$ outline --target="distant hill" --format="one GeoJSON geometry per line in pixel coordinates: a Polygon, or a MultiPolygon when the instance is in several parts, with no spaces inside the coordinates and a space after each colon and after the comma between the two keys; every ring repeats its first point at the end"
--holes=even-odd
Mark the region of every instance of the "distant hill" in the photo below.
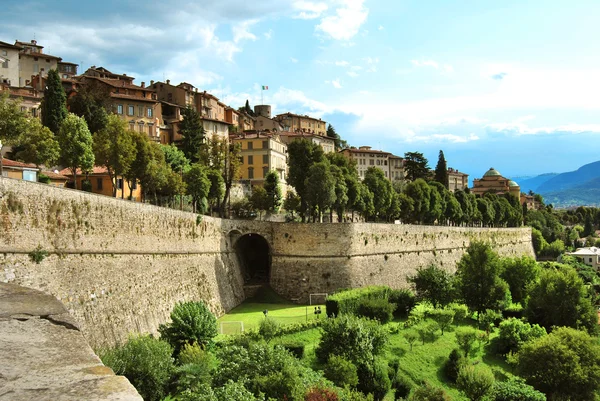
{"type": "Polygon", "coordinates": [[[516,177],[511,179],[515,181],[520,185],[521,192],[528,193],[529,191],[538,192],[538,188],[543,184],[553,178],[560,174],[556,173],[548,173],[540,175],[533,177],[516,177]]]}
{"type": "Polygon", "coordinates": [[[539,185],[536,192],[542,194],[545,198],[547,194],[554,193],[577,187],[584,188],[582,187],[590,188],[585,183],[596,178],[600,178],[600,160],[583,166],[575,171],[559,174],[547,180],[539,185]]]}
{"type": "Polygon", "coordinates": [[[546,204],[551,204],[557,207],[584,206],[600,206],[600,177],[596,177],[579,185],[559,191],[544,193],[543,196],[546,204]]]}

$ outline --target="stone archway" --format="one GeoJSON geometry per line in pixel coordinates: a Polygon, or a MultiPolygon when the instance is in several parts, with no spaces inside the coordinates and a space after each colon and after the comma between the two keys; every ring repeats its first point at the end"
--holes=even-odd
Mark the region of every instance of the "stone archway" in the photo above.
{"type": "Polygon", "coordinates": [[[271,256],[270,247],[267,241],[263,236],[253,233],[240,236],[235,243],[234,248],[240,264],[244,278],[244,284],[265,284],[269,283],[271,268],[271,256]]]}

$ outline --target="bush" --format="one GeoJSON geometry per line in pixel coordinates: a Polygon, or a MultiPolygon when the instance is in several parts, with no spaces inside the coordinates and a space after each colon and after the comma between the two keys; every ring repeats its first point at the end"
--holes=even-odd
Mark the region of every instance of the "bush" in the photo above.
{"type": "Polygon", "coordinates": [[[38,182],[46,184],[48,184],[50,183],[50,179],[48,175],[41,173],[38,176],[38,182]]]}
{"type": "Polygon", "coordinates": [[[444,334],[444,330],[450,327],[454,320],[455,312],[454,310],[447,308],[449,309],[438,309],[434,310],[431,314],[432,319],[438,324],[442,332],[442,336],[444,334]]]}
{"type": "Polygon", "coordinates": [[[339,397],[337,393],[333,390],[328,388],[320,387],[316,387],[311,389],[306,393],[304,397],[304,401],[338,401],[339,397]]]}
{"type": "Polygon", "coordinates": [[[521,380],[513,380],[505,382],[496,382],[493,387],[488,399],[491,401],[546,401],[546,396],[521,380]]]}
{"type": "Polygon", "coordinates": [[[464,356],[460,353],[458,349],[454,349],[449,355],[448,361],[444,364],[444,372],[446,376],[452,383],[456,383],[460,369],[466,362],[464,356]]]}
{"type": "Polygon", "coordinates": [[[180,394],[176,398],[177,401],[257,401],[258,399],[248,390],[244,387],[243,383],[235,382],[230,380],[221,387],[213,389],[209,386],[206,385],[196,391],[187,390],[180,394]]]}
{"type": "Polygon", "coordinates": [[[159,401],[166,395],[166,389],[170,376],[174,369],[171,346],[166,342],[146,336],[139,337],[132,337],[123,345],[110,350],[100,352],[100,357],[103,363],[112,369],[116,374],[125,376],[137,390],[145,401],[159,401]]]}
{"type": "Polygon", "coordinates": [[[509,305],[506,309],[502,310],[502,314],[503,318],[507,319],[510,318],[514,318],[521,319],[524,315],[524,310],[521,304],[519,303],[511,303],[513,304],[509,305]]]}
{"type": "Polygon", "coordinates": [[[387,299],[375,298],[373,299],[363,299],[359,305],[357,312],[357,315],[377,320],[383,324],[387,323],[393,319],[393,312],[397,305],[391,304],[387,299]]]}
{"type": "Polygon", "coordinates": [[[85,179],[81,181],[81,190],[87,192],[92,192],[93,189],[91,181],[85,179]]]}
{"type": "Polygon", "coordinates": [[[458,388],[462,390],[467,395],[471,401],[480,401],[490,392],[495,381],[494,375],[490,369],[483,365],[474,366],[472,365],[465,365],[460,368],[456,383],[458,388]]]}
{"type": "Polygon", "coordinates": [[[495,341],[496,352],[500,354],[505,354],[518,351],[525,342],[541,337],[547,334],[546,329],[536,324],[533,325],[514,318],[510,318],[501,322],[499,326],[499,335],[495,341]]]}
{"type": "Polygon", "coordinates": [[[424,345],[427,339],[434,341],[435,339],[435,333],[439,328],[438,323],[432,320],[427,320],[422,322],[415,326],[414,325],[414,330],[418,333],[419,337],[424,345]]]}
{"type": "Polygon", "coordinates": [[[288,351],[298,359],[302,359],[304,355],[305,347],[304,343],[298,342],[287,342],[289,343],[285,343],[281,344],[282,347],[288,351]]]}
{"type": "Polygon", "coordinates": [[[207,364],[212,366],[216,363],[214,356],[209,352],[203,349],[197,344],[192,345],[186,344],[180,352],[178,359],[179,364],[183,365],[186,364],[207,364]]]}
{"type": "Polygon", "coordinates": [[[431,304],[426,302],[422,302],[417,304],[411,311],[408,319],[407,324],[412,325],[419,323],[428,318],[433,314],[435,310],[431,304]]]}
{"type": "Polygon", "coordinates": [[[172,322],[168,324],[160,324],[159,329],[162,338],[169,342],[174,349],[175,355],[178,355],[182,347],[186,344],[197,344],[205,348],[217,334],[217,322],[215,317],[206,306],[203,302],[186,302],[176,304],[170,315],[172,322]]]}
{"type": "Polygon", "coordinates": [[[260,322],[258,331],[259,335],[266,341],[269,342],[275,337],[279,334],[279,325],[274,319],[267,317],[260,322]]]}
{"type": "Polygon", "coordinates": [[[466,305],[462,304],[458,304],[454,303],[447,306],[455,312],[455,316],[454,321],[457,322],[464,320],[467,317],[468,313],[468,308],[466,305]]]}
{"type": "Polygon", "coordinates": [[[410,393],[414,385],[413,381],[402,371],[398,371],[395,378],[393,387],[395,390],[395,400],[405,399],[410,393]]]}
{"type": "Polygon", "coordinates": [[[416,298],[412,291],[405,289],[398,290],[391,290],[390,295],[389,293],[388,301],[396,306],[394,313],[394,317],[399,318],[407,317],[410,312],[414,307],[416,303],[416,298]]]}
{"type": "Polygon", "coordinates": [[[419,268],[414,276],[408,277],[408,281],[414,284],[416,290],[417,298],[421,301],[428,301],[435,307],[444,306],[452,302],[454,295],[454,289],[453,276],[443,269],[432,264],[426,268],[419,268]]]}
{"type": "Polygon", "coordinates": [[[339,387],[347,387],[353,388],[357,385],[359,380],[357,372],[357,367],[350,361],[340,356],[335,355],[331,355],[324,370],[325,377],[330,380],[339,387]]]}
{"type": "Polygon", "coordinates": [[[356,314],[361,303],[365,299],[388,299],[392,290],[388,287],[384,286],[369,286],[371,287],[366,287],[347,290],[343,290],[329,296],[326,301],[326,312],[328,317],[334,317],[343,314],[356,314]]]}
{"type": "Polygon", "coordinates": [[[403,332],[402,335],[409,344],[411,346],[410,347],[411,352],[413,348],[413,344],[419,339],[419,334],[413,329],[408,329],[403,332]]]}
{"type": "Polygon", "coordinates": [[[409,398],[410,401],[450,401],[450,397],[447,395],[443,389],[434,387],[427,383],[422,386],[416,388],[409,398]]]}
{"type": "Polygon", "coordinates": [[[477,338],[477,331],[471,328],[459,328],[456,332],[456,339],[460,349],[464,352],[464,356],[468,357],[474,343],[477,338]]]}
{"type": "Polygon", "coordinates": [[[373,394],[375,400],[382,400],[390,389],[391,387],[391,382],[387,371],[388,366],[385,360],[377,358],[373,364],[369,363],[361,363],[358,367],[359,382],[357,388],[365,394],[373,394]]]}
{"type": "Polygon", "coordinates": [[[357,363],[366,360],[372,360],[374,355],[378,355],[382,352],[388,338],[388,334],[384,327],[374,321],[356,317],[351,315],[342,315],[336,318],[325,320],[322,326],[323,333],[319,344],[315,352],[318,359],[322,361],[327,361],[330,355],[336,355],[343,356],[347,359],[357,363]]]}

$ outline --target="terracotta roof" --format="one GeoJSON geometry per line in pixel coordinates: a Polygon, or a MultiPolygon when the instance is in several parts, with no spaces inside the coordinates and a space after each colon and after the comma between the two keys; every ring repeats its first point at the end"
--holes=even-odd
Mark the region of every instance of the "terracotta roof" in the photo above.
{"type": "Polygon", "coordinates": [[[292,116],[302,118],[309,119],[325,123],[323,120],[308,116],[309,115],[300,115],[289,112],[285,113],[284,113],[276,115],[275,118],[282,116],[292,116]]]}
{"type": "MultiPolygon", "coordinates": [[[[88,174],[93,175],[103,175],[108,173],[106,167],[102,166],[94,166],[91,173],[88,174]]],[[[59,172],[61,175],[68,176],[68,177],[72,176],[71,170],[69,168],[65,168],[59,172]]],[[[78,167],[77,171],[77,175],[83,175],[84,173],[78,167]]]]}
{"type": "Polygon", "coordinates": [[[391,153],[382,151],[381,150],[365,149],[353,149],[347,148],[340,151],[341,152],[347,152],[347,151],[351,153],[372,153],[383,154],[393,156],[391,153]]]}
{"type": "Polygon", "coordinates": [[[32,53],[22,52],[21,51],[20,56],[26,56],[42,58],[51,58],[59,60],[59,61],[63,59],[62,58],[57,56],[49,55],[51,54],[41,53],[32,53]]]}
{"type": "Polygon", "coordinates": [[[138,101],[142,101],[156,103],[158,102],[158,100],[150,98],[145,98],[133,95],[124,94],[118,93],[111,93],[110,96],[116,98],[129,99],[138,101]]]}
{"type": "Polygon", "coordinates": [[[69,179],[68,177],[62,174],[53,172],[54,171],[42,171],[42,175],[43,174],[47,176],[51,179],[56,180],[61,180],[68,181],[69,179]]]}
{"type": "Polygon", "coordinates": [[[201,117],[201,120],[211,121],[220,123],[228,125],[232,125],[234,124],[225,121],[209,118],[205,117],[201,117]]]}
{"type": "Polygon", "coordinates": [[[0,41],[0,47],[6,47],[15,49],[20,50],[23,48],[17,45],[10,44],[2,41],[0,41]]]}
{"type": "MultiPolygon", "coordinates": [[[[116,88],[120,88],[140,90],[150,92],[155,92],[151,88],[147,87],[143,88],[140,86],[128,83],[127,81],[117,79],[103,78],[92,76],[86,76],[84,77],[98,80],[116,88]]],[[[130,76],[126,78],[131,78],[130,76]]]]}
{"type": "Polygon", "coordinates": [[[70,62],[62,61],[61,60],[60,64],[65,64],[78,66],[78,64],[70,62]]]}
{"type": "Polygon", "coordinates": [[[2,163],[4,167],[9,167],[26,168],[37,169],[35,165],[36,164],[32,164],[15,161],[9,159],[3,158],[2,159],[2,163]]]}

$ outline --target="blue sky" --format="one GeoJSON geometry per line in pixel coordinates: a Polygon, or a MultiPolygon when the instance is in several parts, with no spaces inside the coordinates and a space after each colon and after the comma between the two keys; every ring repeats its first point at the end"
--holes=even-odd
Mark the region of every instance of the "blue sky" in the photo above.
{"type": "Polygon", "coordinates": [[[439,150],[443,149],[449,165],[478,178],[492,165],[508,177],[567,171],[600,159],[600,46],[599,1],[488,1],[278,0],[219,0],[142,2],[105,0],[101,2],[3,0],[3,22],[0,28],[0,41],[37,39],[47,52],[87,67],[94,65],[135,76],[136,82],[169,79],[176,84],[183,80],[216,95],[236,108],[249,99],[252,105],[260,103],[260,85],[268,85],[264,102],[272,105],[275,114],[289,111],[317,116],[329,121],[352,146],[368,145],[401,155],[408,151],[423,151],[434,168],[439,150]]]}

